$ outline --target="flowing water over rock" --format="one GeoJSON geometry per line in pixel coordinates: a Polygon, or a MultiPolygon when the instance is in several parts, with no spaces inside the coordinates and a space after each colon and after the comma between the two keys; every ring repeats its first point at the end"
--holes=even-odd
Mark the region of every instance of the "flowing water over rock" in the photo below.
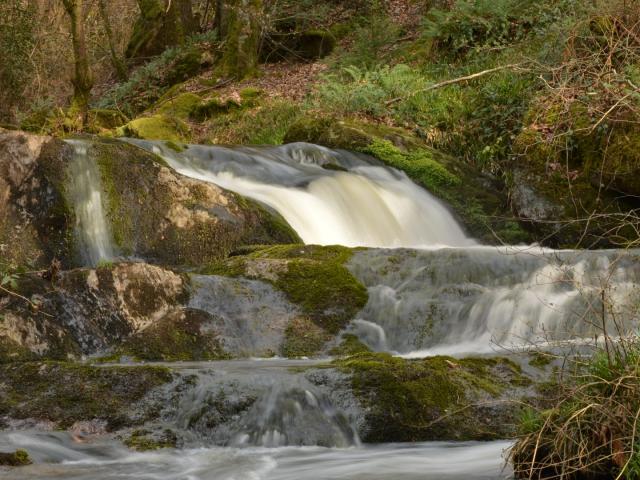
{"type": "MultiPolygon", "coordinates": [[[[346,267],[368,288],[369,302],[347,328],[375,351],[390,351],[410,358],[438,354],[488,353],[500,345],[509,348],[560,339],[570,341],[592,337],[603,323],[609,331],[623,334],[635,328],[640,302],[640,263],[635,252],[557,252],[534,248],[480,247],[467,237],[445,206],[398,171],[383,166],[368,156],[304,144],[260,148],[191,146],[179,153],[160,142],[127,141],[162,156],[176,171],[261,201],[281,214],[306,243],[374,247],[356,251],[346,267]]],[[[350,376],[335,369],[320,369],[315,361],[247,360],[172,365],[180,374],[170,388],[158,393],[162,410],[160,418],[143,426],[153,433],[170,428],[178,437],[178,447],[143,453],[132,452],[111,436],[98,436],[83,444],[64,432],[0,432],[0,451],[26,447],[36,464],[8,472],[13,479],[183,479],[346,480],[495,479],[510,476],[502,467],[502,452],[510,443],[426,443],[362,446],[358,436],[367,413],[356,398],[350,376]]],[[[238,278],[192,275],[187,308],[204,311],[213,319],[207,328],[212,328],[230,355],[244,356],[250,351],[268,357],[275,353],[291,320],[303,313],[269,282],[238,278]]],[[[87,264],[93,265],[116,256],[104,214],[99,167],[87,156],[88,144],[71,140],[75,153],[70,169],[78,233],[87,264]]]]}
{"type": "Polygon", "coordinates": [[[276,147],[251,148],[247,147],[226,148],[215,146],[189,146],[184,152],[177,152],[159,142],[128,140],[160,155],[175,169],[186,176],[210,182],[267,204],[279,212],[297,232],[306,244],[382,247],[419,247],[439,245],[464,246],[475,244],[465,234],[444,205],[397,170],[384,167],[371,157],[345,151],[337,151],[314,145],[299,143],[276,147]]]}
{"type": "Polygon", "coordinates": [[[203,448],[180,450],[172,449],[141,453],[132,452],[117,442],[104,439],[90,444],[75,443],[67,433],[16,432],[0,434],[0,450],[18,447],[28,449],[37,463],[10,473],[13,480],[24,480],[38,478],[50,480],[312,480],[453,480],[495,480],[509,477],[509,471],[502,468],[501,453],[509,446],[509,442],[474,443],[433,443],[391,444],[343,449],[330,449],[318,447],[259,448],[203,448]]]}
{"type": "Polygon", "coordinates": [[[104,215],[103,208],[102,189],[99,168],[95,161],[88,153],[91,143],[80,140],[67,140],[74,147],[74,154],[69,166],[70,186],[76,220],[76,234],[81,246],[79,250],[84,264],[94,266],[101,261],[107,261],[113,259],[115,255],[110,229],[104,215]]]}
{"type": "Polygon", "coordinates": [[[349,329],[372,348],[379,351],[390,351],[412,357],[441,354],[485,353],[517,346],[529,347],[552,341],[581,341],[602,333],[603,320],[610,335],[628,334],[637,328],[640,308],[640,269],[639,252],[609,251],[554,251],[537,248],[515,248],[474,247],[465,249],[413,250],[370,250],[355,253],[348,268],[368,287],[369,301],[349,329]]]}

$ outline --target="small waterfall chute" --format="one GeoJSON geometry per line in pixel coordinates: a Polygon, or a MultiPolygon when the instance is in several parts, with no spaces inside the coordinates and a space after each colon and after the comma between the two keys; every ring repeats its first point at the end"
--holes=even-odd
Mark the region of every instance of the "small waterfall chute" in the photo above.
{"type": "Polygon", "coordinates": [[[76,219],[75,232],[79,242],[79,253],[84,264],[90,266],[97,266],[100,262],[112,260],[116,256],[111,233],[110,227],[104,214],[100,171],[94,159],[89,155],[90,143],[80,140],[66,140],[73,148],[73,156],[69,165],[70,175],[70,192],[76,219]]]}

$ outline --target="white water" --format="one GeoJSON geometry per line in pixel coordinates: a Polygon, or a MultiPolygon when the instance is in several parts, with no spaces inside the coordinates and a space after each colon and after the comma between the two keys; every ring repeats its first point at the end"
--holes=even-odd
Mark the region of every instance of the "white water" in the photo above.
{"type": "Polygon", "coordinates": [[[4,472],[0,466],[0,477],[13,480],[30,480],[35,478],[51,480],[370,480],[493,480],[509,477],[509,470],[503,470],[502,452],[509,447],[509,442],[473,443],[447,443],[443,442],[402,444],[390,444],[344,449],[331,449],[316,447],[261,448],[234,449],[230,448],[204,448],[180,450],[170,449],[144,453],[133,453],[115,440],[105,439],[86,444],[76,443],[65,433],[16,432],[12,433],[0,433],[0,451],[15,448],[26,448],[36,463],[31,466],[4,472]]]}
{"type": "Polygon", "coordinates": [[[421,247],[442,245],[455,246],[467,246],[475,244],[465,234],[444,205],[429,193],[409,180],[404,173],[382,166],[372,158],[344,151],[336,151],[314,145],[300,143],[276,147],[248,148],[226,148],[215,146],[191,146],[183,152],[178,153],[159,142],[128,140],[161,156],[176,170],[183,175],[212,183],[269,205],[283,216],[307,244],[379,247],[421,247]],[[346,171],[323,168],[323,165],[338,166],[346,171]]]}
{"type": "Polygon", "coordinates": [[[537,248],[512,248],[475,247],[471,248],[414,251],[410,250],[371,250],[355,253],[348,267],[368,289],[370,300],[349,329],[375,350],[393,352],[412,358],[443,354],[455,355],[498,352],[559,342],[579,342],[603,335],[603,311],[607,333],[612,336],[627,335],[637,331],[640,314],[640,260],[636,251],[554,251],[537,248]]]}
{"type": "Polygon", "coordinates": [[[89,143],[79,140],[68,140],[67,142],[74,147],[74,154],[69,166],[70,186],[76,220],[75,232],[80,244],[79,252],[85,265],[96,266],[102,261],[107,261],[113,259],[115,255],[109,226],[104,215],[100,172],[94,160],[88,155],[89,143]]]}

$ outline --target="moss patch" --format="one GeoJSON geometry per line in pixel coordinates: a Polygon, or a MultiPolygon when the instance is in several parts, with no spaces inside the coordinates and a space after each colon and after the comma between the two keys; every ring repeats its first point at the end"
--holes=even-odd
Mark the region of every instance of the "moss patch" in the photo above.
{"type": "Polygon", "coordinates": [[[153,389],[171,381],[172,375],[168,369],[160,367],[109,367],[101,368],[74,363],[34,362],[35,363],[12,364],[0,366],[0,414],[19,419],[31,418],[56,422],[62,428],[67,428],[77,421],[99,419],[106,420],[110,429],[114,429],[131,424],[139,423],[158,414],[152,410],[143,408],[136,415],[133,410],[134,405],[141,400],[153,389]]]}
{"type": "Polygon", "coordinates": [[[126,446],[135,451],[150,451],[167,448],[175,448],[177,443],[177,438],[175,433],[171,429],[166,429],[159,434],[154,434],[146,429],[139,429],[133,431],[129,437],[124,442],[126,446]]]}
{"type": "Polygon", "coordinates": [[[26,450],[19,449],[14,452],[9,453],[0,452],[0,466],[4,466],[15,467],[24,466],[28,465],[32,463],[28,453],[26,450]]]}
{"type": "Polygon", "coordinates": [[[184,93],[167,99],[158,106],[157,111],[162,114],[172,117],[176,117],[182,119],[186,119],[199,107],[203,100],[198,95],[191,93],[184,93]]]}
{"type": "Polygon", "coordinates": [[[460,360],[447,357],[434,357],[421,360],[405,360],[381,353],[364,353],[349,358],[337,360],[332,363],[343,371],[351,373],[354,392],[367,410],[367,422],[371,427],[363,440],[370,442],[444,440],[485,440],[508,437],[514,433],[513,423],[517,405],[503,401],[503,396],[510,388],[517,388],[529,382],[529,378],[523,376],[518,366],[509,360],[501,358],[484,359],[474,358],[460,360]]]}
{"type": "Polygon", "coordinates": [[[342,340],[340,344],[332,349],[328,352],[333,356],[351,356],[363,353],[370,353],[371,351],[369,347],[359,340],[357,336],[353,334],[346,334],[342,336],[342,340]]]}
{"type": "Polygon", "coordinates": [[[336,335],[366,304],[368,297],[366,289],[349,271],[344,265],[352,255],[352,250],[345,247],[335,246],[326,247],[309,245],[280,245],[266,248],[260,248],[246,255],[233,257],[225,261],[210,265],[202,273],[245,277],[264,280],[271,283],[286,295],[289,301],[299,306],[305,318],[296,320],[287,328],[284,353],[289,356],[298,356],[316,354],[326,341],[336,335]]]}
{"type": "Polygon", "coordinates": [[[215,335],[202,330],[202,324],[210,320],[205,312],[194,310],[186,310],[177,314],[166,317],[126,340],[118,350],[118,354],[133,357],[139,360],[150,361],[195,361],[216,360],[228,358],[215,335]]]}
{"type": "Polygon", "coordinates": [[[190,137],[190,130],[187,124],[177,118],[163,114],[159,114],[149,117],[144,117],[138,118],[117,129],[116,135],[151,140],[162,140],[176,142],[188,142],[190,137]]]}

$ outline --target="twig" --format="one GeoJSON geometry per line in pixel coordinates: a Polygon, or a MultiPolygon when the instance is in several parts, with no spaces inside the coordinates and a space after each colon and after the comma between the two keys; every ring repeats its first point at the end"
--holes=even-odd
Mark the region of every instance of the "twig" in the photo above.
{"type": "Polygon", "coordinates": [[[448,80],[431,85],[422,89],[417,90],[405,96],[399,97],[389,100],[385,104],[388,106],[415,95],[447,86],[472,80],[493,73],[503,70],[517,68],[523,65],[523,63],[516,64],[511,64],[493,68],[482,71],[469,75],[448,80]]]}

